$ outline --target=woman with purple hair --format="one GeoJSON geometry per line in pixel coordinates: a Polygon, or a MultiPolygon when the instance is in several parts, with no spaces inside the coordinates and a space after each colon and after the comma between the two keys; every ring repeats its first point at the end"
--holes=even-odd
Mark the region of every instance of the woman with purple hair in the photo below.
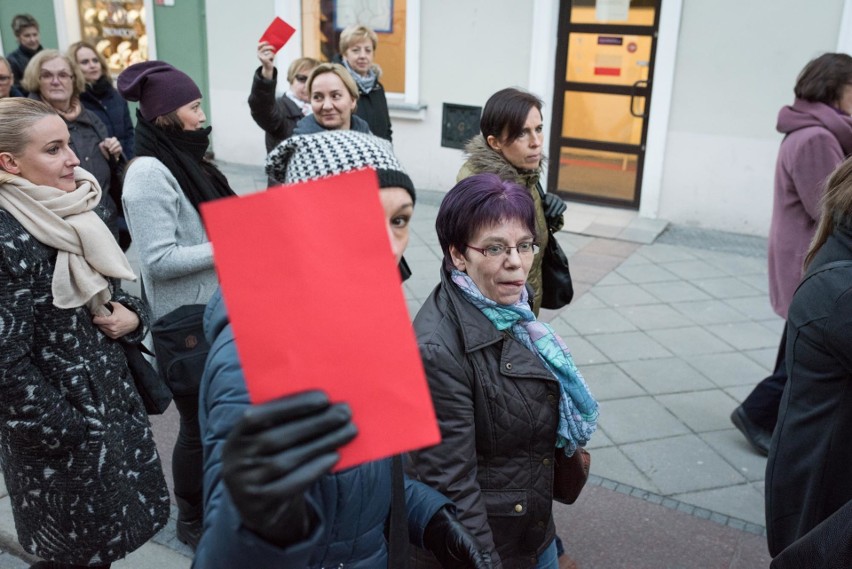
{"type": "MultiPolygon", "coordinates": [[[[462,523],[490,550],[493,567],[531,567],[553,569],[558,567],[552,507],[555,453],[570,455],[587,443],[596,426],[598,406],[565,345],[548,324],[538,321],[532,310],[532,293],[527,280],[538,248],[535,207],[529,190],[494,174],[477,174],[460,181],[444,198],[435,224],[444,256],[440,282],[417,315],[414,324],[441,431],[442,444],[410,454],[409,474],[445,494],[456,503],[462,523]]],[[[415,568],[436,566],[429,553],[417,548],[413,558],[415,568]]]]}

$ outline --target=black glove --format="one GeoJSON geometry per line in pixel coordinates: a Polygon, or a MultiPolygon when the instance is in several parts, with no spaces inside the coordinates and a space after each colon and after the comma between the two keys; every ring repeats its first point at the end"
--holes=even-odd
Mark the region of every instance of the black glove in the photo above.
{"type": "Polygon", "coordinates": [[[423,538],[424,546],[433,553],[444,569],[491,569],[491,557],[489,552],[483,549],[480,543],[450,511],[447,507],[443,507],[436,512],[427,525],[424,531],[423,538]]]}
{"type": "Polygon", "coordinates": [[[552,225],[552,221],[562,216],[567,207],[563,200],[559,196],[554,193],[545,193],[542,199],[542,204],[545,217],[548,221],[548,225],[552,225]]]}
{"type": "Polygon", "coordinates": [[[351,421],[351,411],[346,404],[331,405],[326,395],[319,390],[284,397],[249,408],[228,436],[222,448],[222,477],[245,526],[273,544],[283,547],[306,538],[316,525],[315,513],[305,503],[304,493],[339,460],[337,449],[351,441],[358,433],[351,421]]]}

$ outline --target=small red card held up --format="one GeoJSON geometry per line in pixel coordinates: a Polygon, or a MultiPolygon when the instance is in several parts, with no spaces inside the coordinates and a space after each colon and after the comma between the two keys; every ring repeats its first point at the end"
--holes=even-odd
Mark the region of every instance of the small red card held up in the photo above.
{"type": "Polygon", "coordinates": [[[378,181],[374,170],[365,169],[319,180],[275,188],[245,197],[228,198],[202,204],[202,214],[214,251],[215,263],[251,400],[255,403],[310,389],[323,389],[333,401],[350,404],[359,435],[342,450],[337,470],[440,442],[440,435],[413,330],[404,299],[398,269],[389,244],[384,211],[378,197],[378,181]]]}
{"type": "Polygon", "coordinates": [[[295,32],[294,28],[277,16],[266,30],[258,42],[268,42],[276,53],[287,43],[295,32]]]}

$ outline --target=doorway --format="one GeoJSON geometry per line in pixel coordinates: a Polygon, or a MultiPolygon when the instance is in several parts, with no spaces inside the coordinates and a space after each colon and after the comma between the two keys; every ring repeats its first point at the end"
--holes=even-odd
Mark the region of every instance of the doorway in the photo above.
{"type": "Polygon", "coordinates": [[[642,175],[645,153],[661,0],[568,0],[560,4],[548,184],[548,189],[574,201],[639,209],[642,175]]]}

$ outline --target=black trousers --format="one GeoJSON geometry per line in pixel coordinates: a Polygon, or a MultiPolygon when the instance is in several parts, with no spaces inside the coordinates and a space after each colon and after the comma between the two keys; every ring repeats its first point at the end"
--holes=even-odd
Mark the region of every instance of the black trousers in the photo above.
{"type": "Polygon", "coordinates": [[[780,403],[787,380],[786,355],[787,327],[786,322],[777,355],[776,364],[773,373],[760,382],[743,402],[742,406],[748,417],[755,423],[771,432],[773,431],[777,422],[780,403]]]}
{"type": "Polygon", "coordinates": [[[203,461],[203,454],[198,417],[199,396],[196,394],[175,396],[174,401],[180,416],[179,432],[173,452],[172,467],[175,495],[185,501],[190,505],[200,507],[203,497],[203,483],[202,479],[203,461]]]}

